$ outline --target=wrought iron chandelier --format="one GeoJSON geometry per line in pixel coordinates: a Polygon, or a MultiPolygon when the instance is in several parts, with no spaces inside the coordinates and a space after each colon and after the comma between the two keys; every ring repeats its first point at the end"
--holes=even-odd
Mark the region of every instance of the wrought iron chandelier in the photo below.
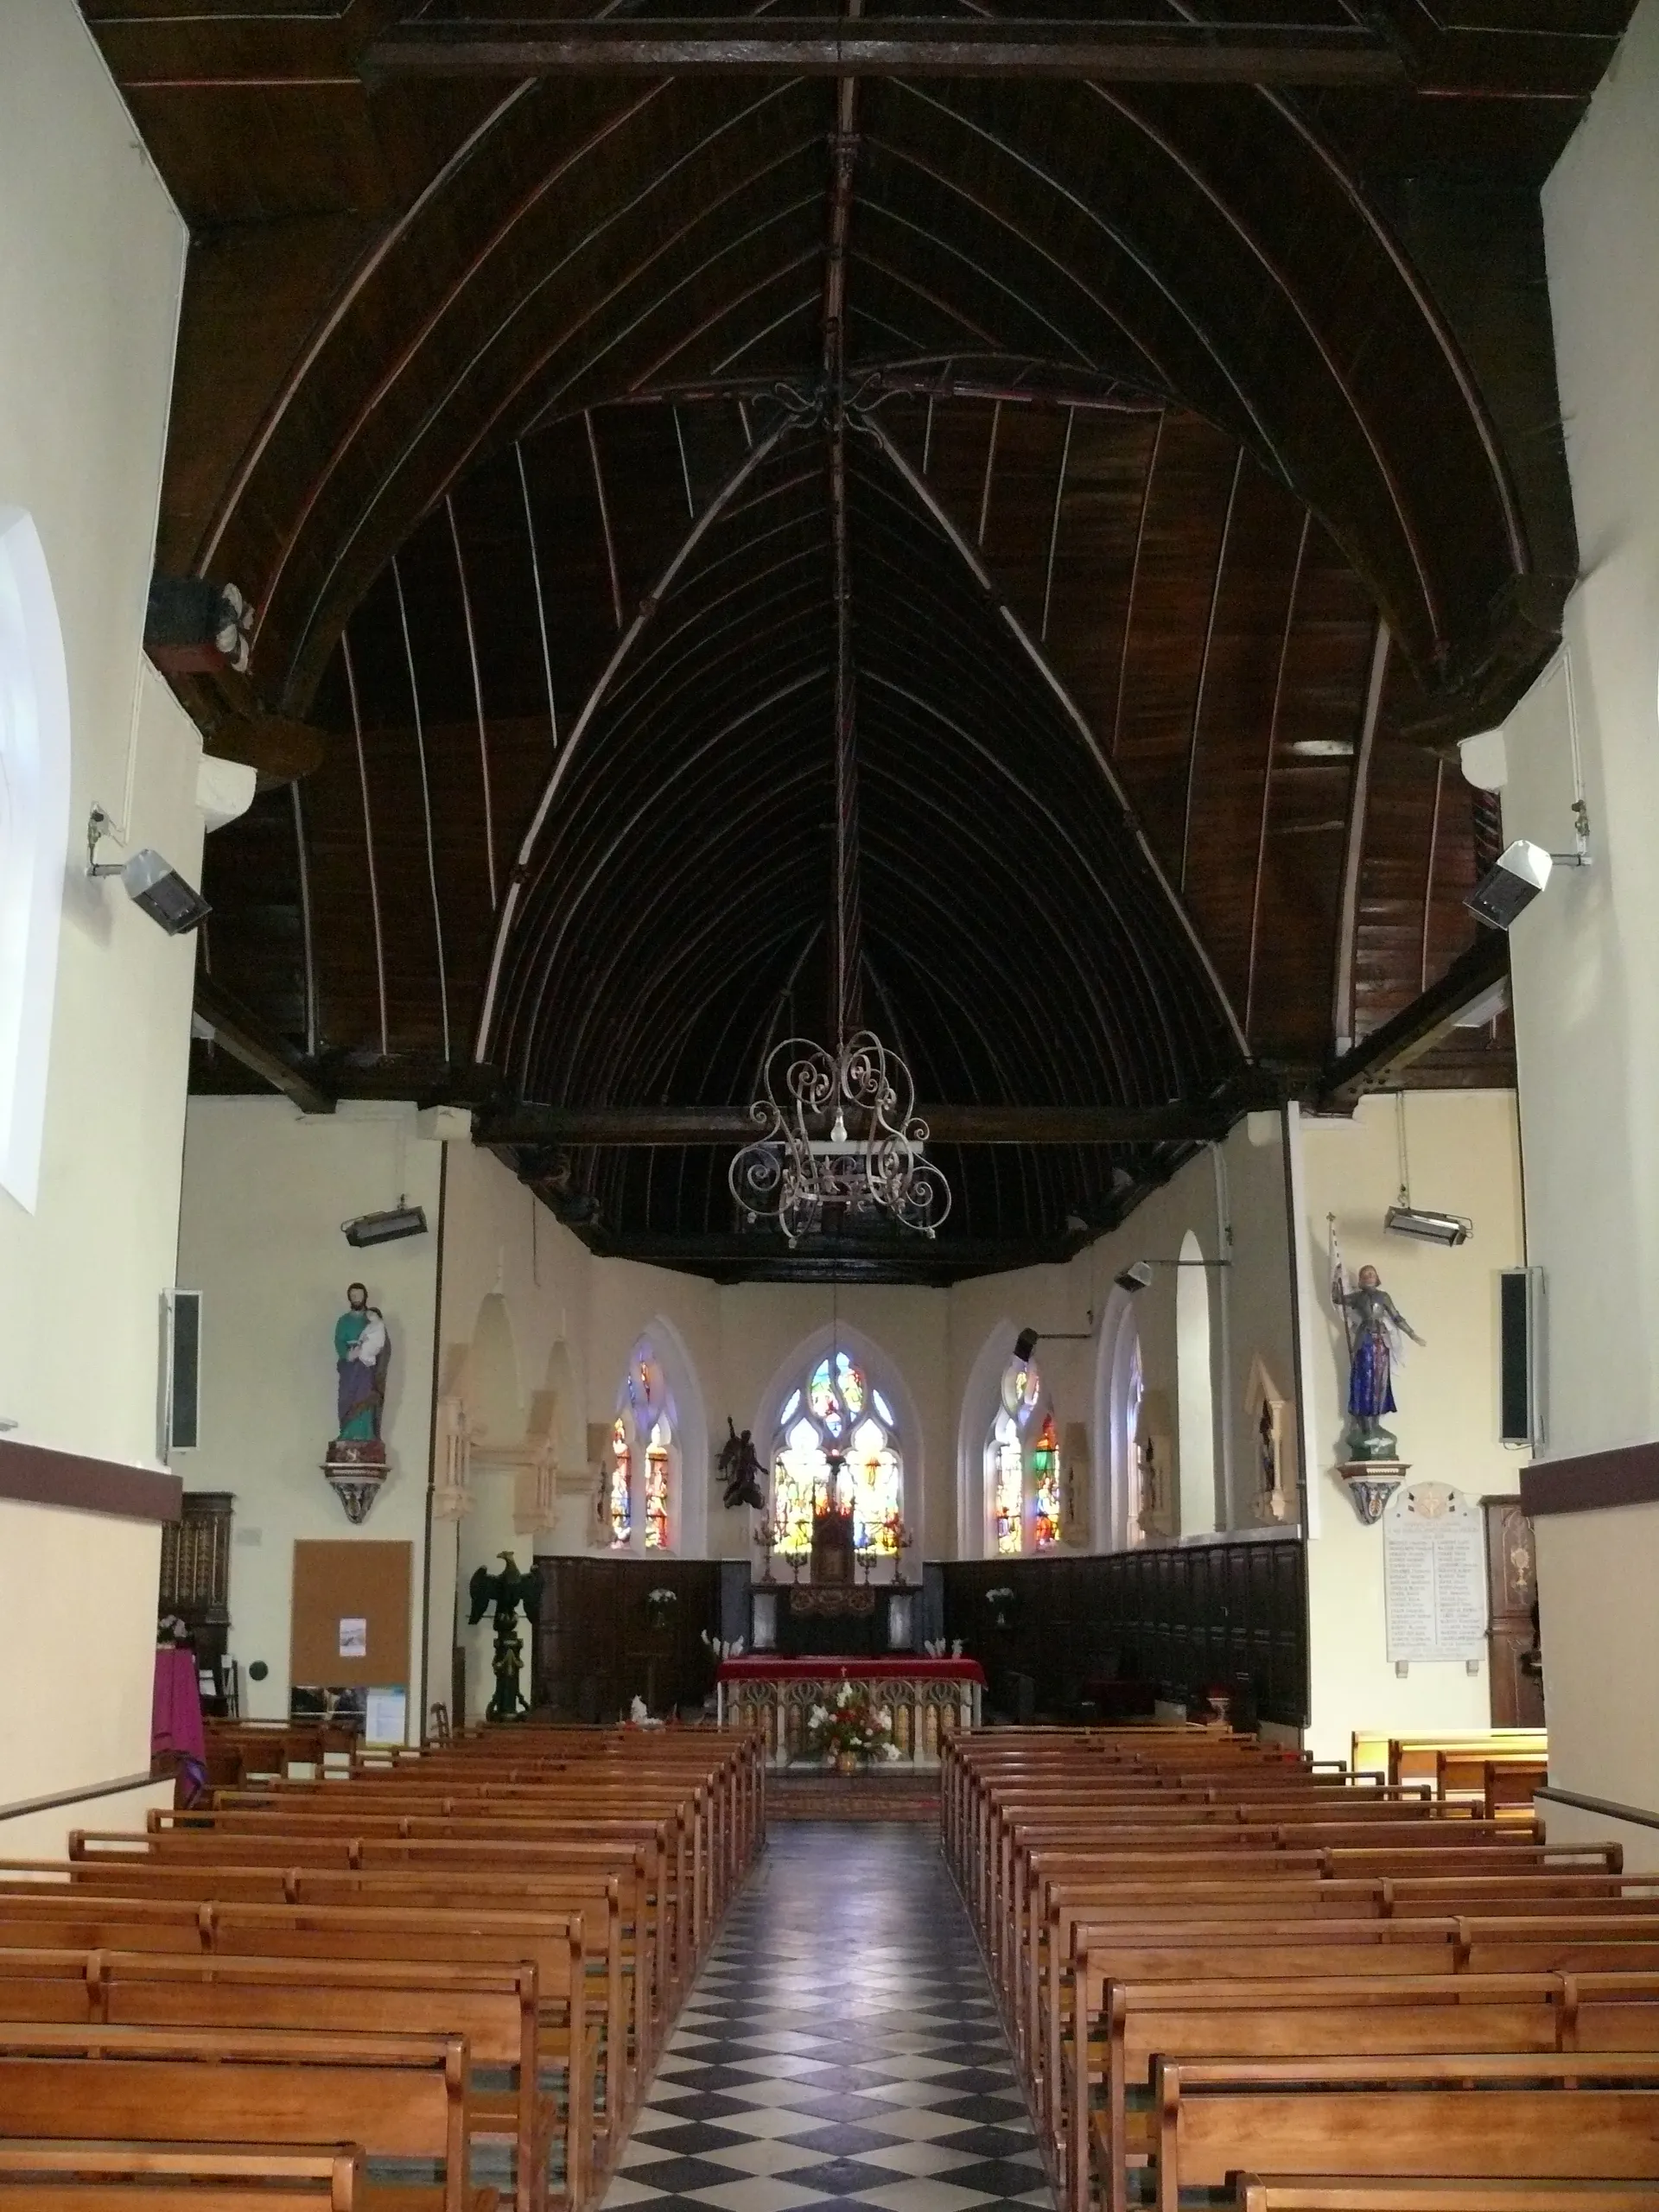
{"type": "Polygon", "coordinates": [[[790,1244],[832,1225],[885,1220],[931,1237],[950,1212],[951,1195],[946,1178],[925,1155],[928,1126],[916,1113],[914,1084],[906,1061],[857,1020],[861,963],[855,737],[846,498],[846,411],[836,378],[832,378],[827,417],[837,636],[835,696],[836,804],[832,980],[836,1034],[834,1049],[797,1037],[773,1046],[764,1065],[761,1092],[748,1109],[760,1134],[735,1154],[728,1174],[733,1195],[747,1222],[775,1221],[790,1244]]]}

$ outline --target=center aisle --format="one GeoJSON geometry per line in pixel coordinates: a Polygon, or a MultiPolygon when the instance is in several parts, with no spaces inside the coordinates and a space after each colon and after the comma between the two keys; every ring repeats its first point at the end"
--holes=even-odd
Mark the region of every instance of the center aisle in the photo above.
{"type": "Polygon", "coordinates": [[[803,2212],[803,2208],[864,2204],[888,2212],[967,2212],[1016,2203],[1052,2212],[1052,2201],[970,1927],[940,1856],[936,1832],[916,1825],[778,1823],[677,2024],[604,2202],[605,2207],[696,2205],[728,2212],[803,2212]]]}

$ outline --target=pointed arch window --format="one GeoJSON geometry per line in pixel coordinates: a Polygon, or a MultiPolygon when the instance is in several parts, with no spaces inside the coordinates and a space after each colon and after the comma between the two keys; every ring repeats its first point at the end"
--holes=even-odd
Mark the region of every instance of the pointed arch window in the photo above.
{"type": "Polygon", "coordinates": [[[607,1511],[611,1542],[615,1548],[629,1546],[632,1531],[631,1446],[627,1422],[619,1414],[613,1425],[607,1485],[607,1511]]]}
{"type": "Polygon", "coordinates": [[[670,1538],[670,1513],[669,1495],[671,1434],[665,1415],[654,1422],[645,1452],[645,1543],[647,1549],[668,1549],[670,1538]]]}
{"type": "Polygon", "coordinates": [[[676,1409],[660,1364],[648,1339],[641,1339],[631,1353],[613,1427],[607,1499],[611,1544],[617,1549],[633,1548],[636,1526],[642,1528],[645,1549],[666,1552],[672,1548],[679,1463],[676,1409]]]}
{"type": "Polygon", "coordinates": [[[1058,1454],[1052,1414],[1039,1419],[1044,1389],[1039,1371],[1032,1361],[1015,1359],[1003,1373],[999,1403],[985,1443],[986,1484],[991,1503],[991,1540],[996,1555],[1015,1557],[1028,1548],[1041,1548],[1058,1541],[1059,1522],[1058,1454]]]}
{"type": "Polygon", "coordinates": [[[902,1539],[904,1488],[902,1449],[896,1420],[886,1398],[848,1352],[839,1350],[821,1358],[785,1401],[772,1446],[772,1510],[778,1550],[785,1557],[804,1558],[811,1550],[813,1514],[833,1498],[853,1511],[855,1548],[879,1557],[896,1556],[902,1539]]]}

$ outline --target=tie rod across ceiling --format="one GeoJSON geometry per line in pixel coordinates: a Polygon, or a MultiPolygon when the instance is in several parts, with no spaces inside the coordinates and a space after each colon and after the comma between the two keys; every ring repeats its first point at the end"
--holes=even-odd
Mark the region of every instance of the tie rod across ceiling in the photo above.
{"type": "Polygon", "coordinates": [[[496,75],[517,78],[594,73],[652,75],[712,72],[832,76],[982,76],[1220,85],[1399,86],[1408,80],[1402,52],[1367,27],[1265,23],[1227,26],[1154,21],[1100,23],[1067,19],[969,20],[910,16],[880,20],[686,16],[645,21],[613,18],[541,22],[469,19],[411,22],[387,31],[366,49],[359,65],[364,77],[496,75]]]}

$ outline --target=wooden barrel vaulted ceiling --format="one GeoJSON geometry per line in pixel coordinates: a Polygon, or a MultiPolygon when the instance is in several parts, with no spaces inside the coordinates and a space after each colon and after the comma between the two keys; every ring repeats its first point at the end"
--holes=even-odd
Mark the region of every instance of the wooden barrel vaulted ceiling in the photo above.
{"type": "Polygon", "coordinates": [[[85,0],[86,15],[192,231],[157,570],[235,583],[257,608],[250,667],[175,675],[212,748],[261,767],[255,807],[209,844],[195,1083],[222,1090],[274,1078],[314,1109],[355,1094],[456,1102],[593,1246],[715,1273],[941,1279],[1073,1250],[1251,1104],[1351,1095],[1365,1081],[1508,1082],[1506,1023],[1447,1029],[1503,973],[1461,903],[1493,849],[1496,815],[1459,776],[1455,741],[1496,721],[1550,655],[1578,563],[1554,380],[1537,194],[1624,29],[1626,0],[1107,0],[1058,22],[1039,4],[612,5],[85,0]],[[769,1041],[826,1031],[836,616],[834,516],[843,496],[858,728],[863,1012],[912,1064],[957,1203],[938,1244],[854,1236],[791,1252],[735,1220],[725,1169],[769,1041]],[[846,401],[845,469],[824,432],[846,401]]]}

